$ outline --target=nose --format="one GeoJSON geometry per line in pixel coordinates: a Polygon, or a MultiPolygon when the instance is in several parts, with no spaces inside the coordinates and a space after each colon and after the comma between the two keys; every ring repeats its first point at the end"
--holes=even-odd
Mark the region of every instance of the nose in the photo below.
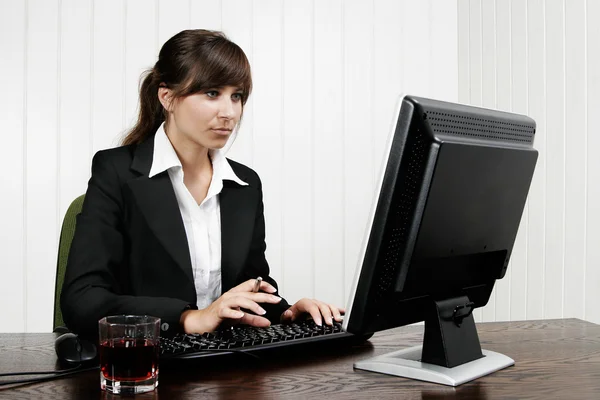
{"type": "Polygon", "coordinates": [[[228,119],[228,120],[233,118],[235,114],[235,111],[233,101],[225,96],[224,95],[220,102],[219,111],[219,117],[224,119],[228,119]]]}

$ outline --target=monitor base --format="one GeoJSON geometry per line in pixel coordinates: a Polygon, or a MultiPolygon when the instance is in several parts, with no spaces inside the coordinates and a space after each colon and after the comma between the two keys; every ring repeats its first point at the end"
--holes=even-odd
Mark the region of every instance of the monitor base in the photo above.
{"type": "Polygon", "coordinates": [[[354,363],[354,368],[364,370],[442,384],[452,386],[457,386],[515,364],[514,360],[500,353],[482,350],[484,357],[452,368],[448,368],[432,364],[421,362],[422,346],[413,347],[375,357],[354,363]]]}

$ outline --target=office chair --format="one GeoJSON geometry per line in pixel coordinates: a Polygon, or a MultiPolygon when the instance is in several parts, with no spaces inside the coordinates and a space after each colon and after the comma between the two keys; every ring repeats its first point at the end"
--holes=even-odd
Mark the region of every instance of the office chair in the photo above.
{"type": "Polygon", "coordinates": [[[60,332],[64,330],[64,323],[60,305],[60,297],[69,253],[75,230],[76,222],[76,217],[81,211],[85,195],[81,195],[72,202],[67,210],[62,224],[58,250],[57,264],[55,286],[54,315],[54,322],[53,331],[60,332]]]}

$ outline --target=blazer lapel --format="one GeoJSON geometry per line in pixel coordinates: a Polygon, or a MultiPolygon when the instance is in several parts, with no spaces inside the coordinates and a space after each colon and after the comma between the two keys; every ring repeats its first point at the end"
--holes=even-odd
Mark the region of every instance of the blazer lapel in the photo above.
{"type": "Polygon", "coordinates": [[[236,283],[239,274],[243,268],[251,244],[255,221],[257,203],[256,189],[250,186],[242,186],[230,181],[224,181],[223,189],[219,196],[221,220],[221,230],[222,252],[221,259],[222,291],[224,292],[232,288],[236,283]]]}
{"type": "Polygon", "coordinates": [[[143,175],[129,182],[129,186],[137,205],[147,221],[148,225],[167,251],[192,282],[194,281],[188,243],[183,222],[173,187],[167,171],[157,175],[152,178],[147,178],[151,167],[154,143],[153,135],[136,148],[131,168],[143,175]]]}

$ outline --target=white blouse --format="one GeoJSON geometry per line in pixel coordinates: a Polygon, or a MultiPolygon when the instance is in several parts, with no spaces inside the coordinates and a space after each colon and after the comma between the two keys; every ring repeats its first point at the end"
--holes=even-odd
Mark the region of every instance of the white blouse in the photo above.
{"type": "Polygon", "coordinates": [[[217,150],[210,150],[213,169],[213,176],[205,199],[198,205],[184,183],[184,175],[181,163],[170,141],[165,132],[163,123],[157,130],[154,140],[153,160],[149,175],[149,179],[167,170],[173,186],[183,221],[187,238],[197,297],[197,309],[203,309],[207,307],[221,295],[221,230],[219,194],[222,190],[224,180],[231,180],[242,186],[248,185],[236,175],[221,151],[217,150]]]}

